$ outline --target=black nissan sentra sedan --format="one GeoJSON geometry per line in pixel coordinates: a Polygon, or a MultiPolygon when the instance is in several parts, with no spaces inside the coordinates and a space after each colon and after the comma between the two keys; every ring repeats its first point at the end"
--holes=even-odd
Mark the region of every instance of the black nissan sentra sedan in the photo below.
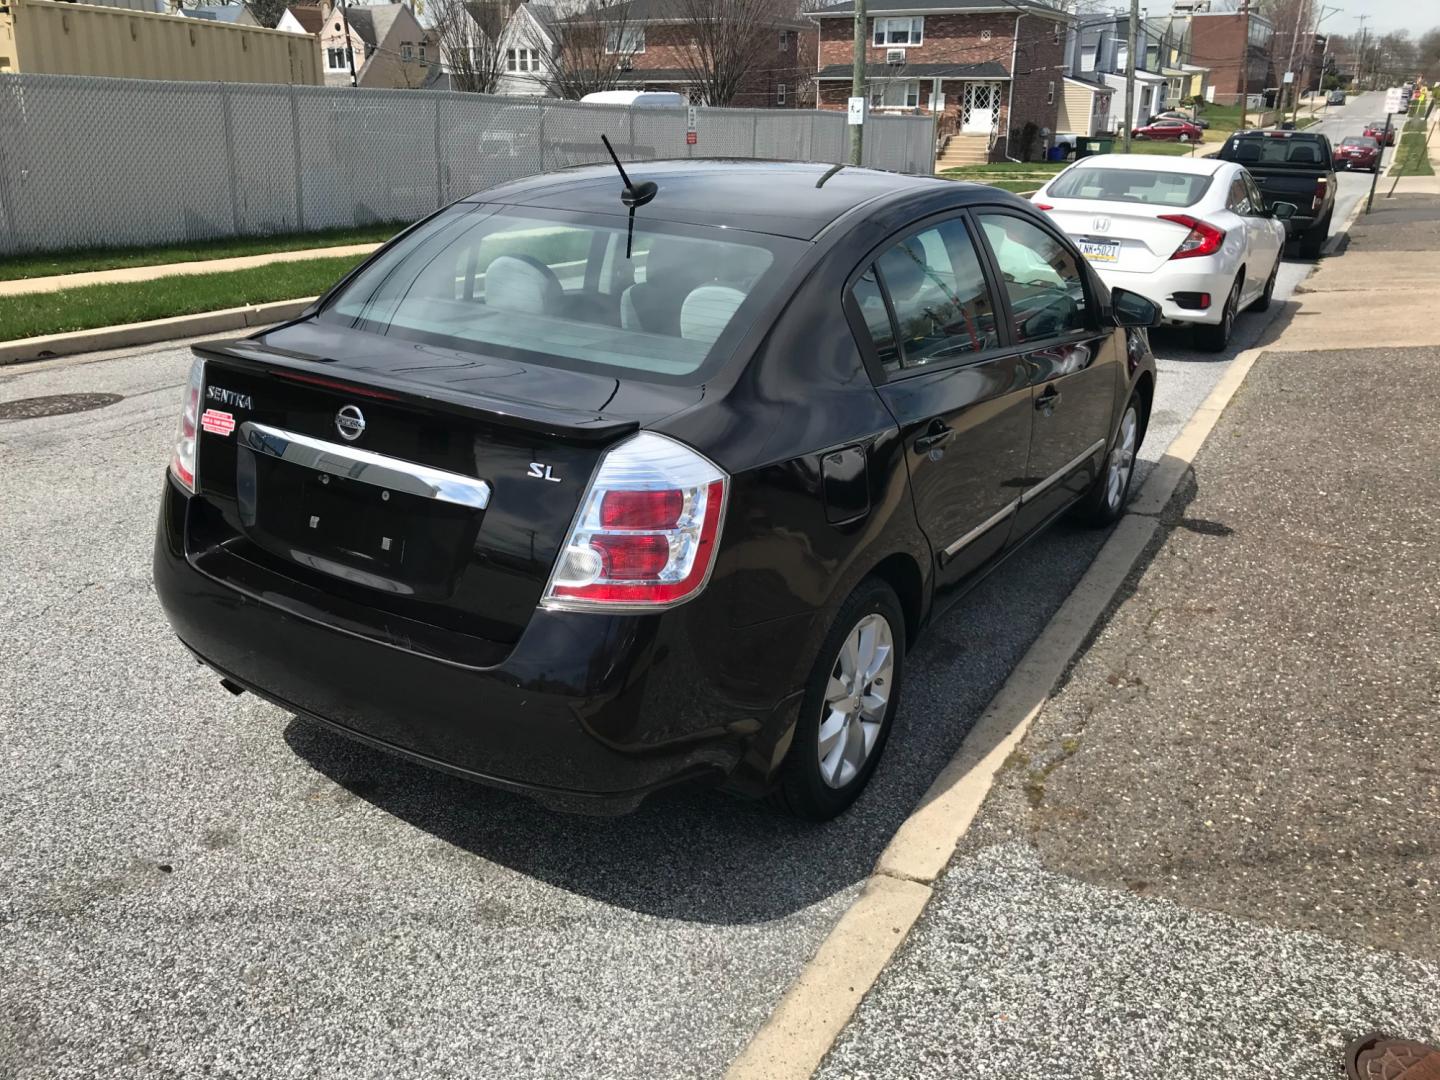
{"type": "Polygon", "coordinates": [[[666,784],[711,780],[815,819],[836,815],[855,799],[877,766],[904,684],[906,651],[929,621],[1024,541],[1067,510],[1101,526],[1121,513],[1153,397],[1155,371],[1146,333],[1159,311],[1138,295],[1105,289],[1065,235],[1022,200],[991,188],[835,166],[732,162],[654,162],[566,171],[512,183],[447,207],[393,239],[296,320],[240,341],[198,349],[164,492],[153,568],[157,592],[179,638],[234,691],[250,690],[283,708],[429,765],[574,809],[616,813],[666,784]]]}

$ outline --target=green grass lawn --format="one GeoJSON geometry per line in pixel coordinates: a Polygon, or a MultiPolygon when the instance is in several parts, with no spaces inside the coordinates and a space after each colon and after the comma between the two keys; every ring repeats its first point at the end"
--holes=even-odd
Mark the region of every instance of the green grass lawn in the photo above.
{"type": "MultiPolygon", "coordinates": [[[[1141,140],[1132,139],[1131,153],[1171,156],[1204,156],[1218,147],[1220,140],[1213,143],[1187,143],[1141,140]]],[[[1116,152],[1121,152],[1120,145],[1117,140],[1116,152]]]]}
{"type": "Polygon", "coordinates": [[[359,256],[277,263],[238,271],[164,277],[144,282],[94,285],[49,292],[0,297],[0,341],[95,328],[316,295],[329,287],[360,260],[359,256]]]}
{"type": "Polygon", "coordinates": [[[369,226],[273,236],[230,238],[145,248],[80,249],[29,255],[7,256],[0,264],[0,280],[11,280],[126,267],[158,265],[324,247],[384,242],[405,226],[401,222],[369,226]]]}
{"type": "Polygon", "coordinates": [[[1428,176],[1435,174],[1430,162],[1423,132],[1408,132],[1402,135],[1391,171],[1391,176],[1428,176]]]}
{"type": "Polygon", "coordinates": [[[1014,193],[1023,195],[1027,195],[1038,189],[1049,177],[1039,177],[1016,180],[998,180],[985,179],[972,176],[959,176],[951,175],[960,170],[949,170],[941,174],[945,178],[966,182],[980,183],[1014,193]]]}

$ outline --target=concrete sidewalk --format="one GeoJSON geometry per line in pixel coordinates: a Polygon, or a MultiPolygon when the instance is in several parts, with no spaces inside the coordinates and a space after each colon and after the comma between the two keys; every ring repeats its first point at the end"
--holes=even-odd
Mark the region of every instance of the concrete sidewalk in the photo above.
{"type": "Polygon", "coordinates": [[[1257,363],[1194,462],[1193,474],[1161,517],[1162,531],[1103,626],[1011,758],[925,913],[818,1071],[823,1078],[918,1075],[1072,1078],[1339,1078],[1342,1046],[1371,1030],[1440,1044],[1440,764],[1434,751],[1440,722],[1440,429],[1425,404],[1440,393],[1440,330],[1415,302],[1440,284],[1432,253],[1440,224],[1440,199],[1411,196],[1359,225],[1350,252],[1323,265],[1289,329],[1257,363]],[[1364,348],[1391,330],[1374,306],[1383,290],[1347,288],[1374,272],[1409,299],[1408,348],[1364,348]],[[1342,324],[1334,312],[1354,295],[1372,300],[1371,315],[1342,324]]]}
{"type": "Polygon", "coordinates": [[[137,266],[42,277],[0,281],[0,298],[36,293],[44,293],[92,285],[143,282],[176,275],[192,275],[240,270],[277,263],[336,257],[366,255],[381,245],[368,243],[330,247],[291,250],[221,259],[146,266],[137,266]]]}

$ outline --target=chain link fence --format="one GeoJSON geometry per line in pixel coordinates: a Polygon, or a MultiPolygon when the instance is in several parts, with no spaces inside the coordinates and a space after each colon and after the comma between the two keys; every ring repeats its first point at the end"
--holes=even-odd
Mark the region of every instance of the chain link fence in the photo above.
{"type": "MultiPolygon", "coordinates": [[[[643,109],[457,93],[274,85],[173,82],[24,74],[0,76],[0,253],[144,245],[414,220],[448,202],[517,178],[606,158],[599,136],[607,135],[622,159],[735,158],[837,162],[847,160],[849,136],[844,112],[699,108],[696,145],[687,145],[686,109],[643,109]]],[[[865,165],[898,172],[929,174],[934,164],[933,122],[925,117],[871,116],[865,125],[865,165]]]]}

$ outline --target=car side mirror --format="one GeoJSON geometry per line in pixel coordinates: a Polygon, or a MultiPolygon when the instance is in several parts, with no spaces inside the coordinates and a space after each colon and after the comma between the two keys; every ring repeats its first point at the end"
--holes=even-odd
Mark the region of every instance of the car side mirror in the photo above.
{"type": "Polygon", "coordinates": [[[1297,211],[1297,205],[1288,202],[1278,201],[1271,204],[1270,208],[1271,216],[1282,221],[1288,220],[1294,216],[1297,211]]]}
{"type": "Polygon", "coordinates": [[[1111,309],[1113,321],[1117,326],[1133,328],[1148,328],[1158,326],[1161,320],[1162,312],[1159,306],[1145,297],[1124,288],[1113,288],[1111,292],[1111,309]]]}

